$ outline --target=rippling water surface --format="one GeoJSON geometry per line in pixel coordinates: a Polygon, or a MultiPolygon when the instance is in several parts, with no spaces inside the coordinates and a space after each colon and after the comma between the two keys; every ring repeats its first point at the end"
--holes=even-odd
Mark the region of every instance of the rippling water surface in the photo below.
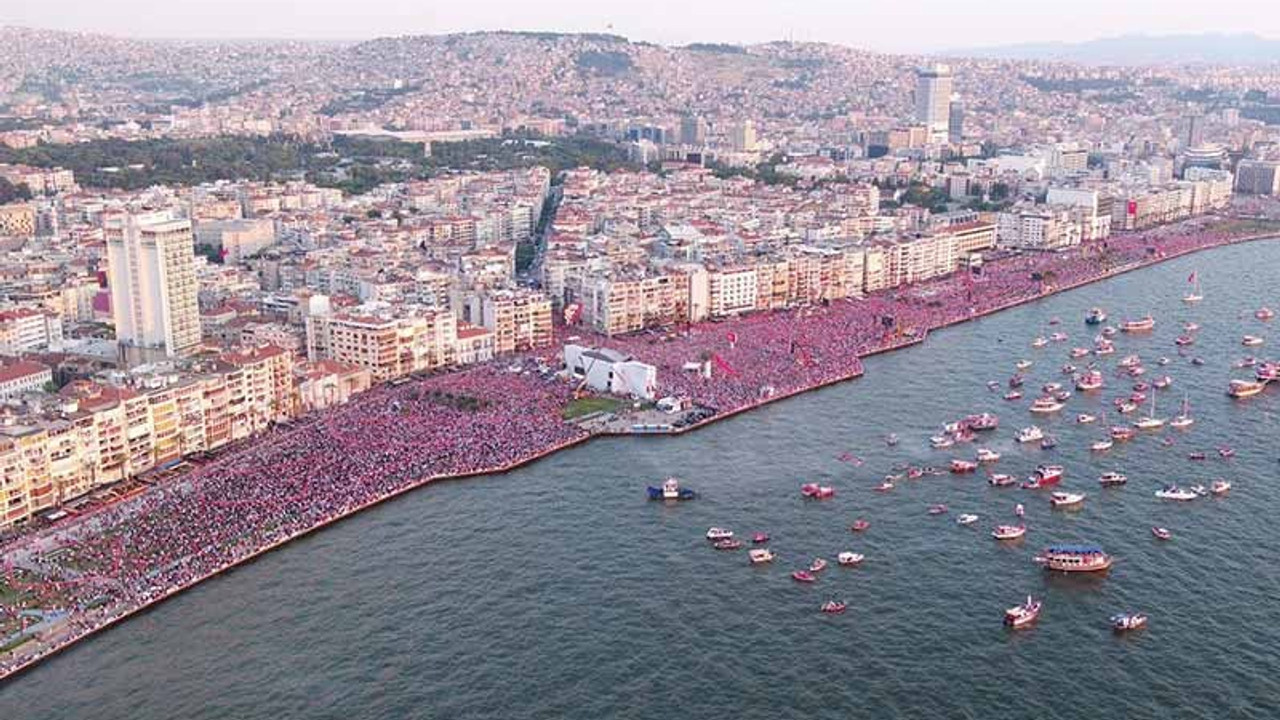
{"type": "Polygon", "coordinates": [[[1224,396],[1232,362],[1247,354],[1275,355],[1280,331],[1251,318],[1260,304],[1279,308],[1280,243],[1232,247],[1182,259],[935,334],[925,346],[869,360],[865,378],[779,403],[680,438],[603,439],[502,476],[437,484],[365,513],[228,574],[100,636],[0,688],[0,716],[15,718],[672,718],[892,718],[1277,718],[1280,677],[1276,511],[1280,506],[1276,412],[1280,387],[1242,403],[1224,396]],[[1008,377],[1017,358],[1034,359],[1027,392],[1060,376],[1068,348],[1093,336],[1080,320],[1091,305],[1105,305],[1113,319],[1153,311],[1160,326],[1148,338],[1120,337],[1107,365],[1108,389],[1092,398],[1073,397],[1061,417],[1040,422],[1061,441],[1053,451],[1016,447],[1011,433],[1032,421],[1025,404],[1005,404],[984,383],[1008,377]],[[980,476],[924,478],[882,495],[869,490],[894,464],[944,464],[973,450],[930,451],[926,439],[944,421],[984,409],[1000,413],[1003,427],[984,442],[1006,454],[997,469],[1022,475],[1047,459],[1067,465],[1066,486],[1090,495],[1080,512],[1050,511],[1045,495],[986,486],[980,476]],[[1169,417],[1187,393],[1198,422],[1190,431],[1146,435],[1103,456],[1087,449],[1106,427],[1073,424],[1076,412],[1101,412],[1127,384],[1113,374],[1114,362],[1132,351],[1144,355],[1152,376],[1168,372],[1176,386],[1158,394],[1159,414],[1169,417]],[[1047,576],[1030,559],[1046,543],[1099,542],[1118,559],[1105,579],[1047,576]],[[779,563],[749,568],[744,552],[715,552],[702,537],[711,525],[771,532],[779,563]],[[1164,504],[1151,495],[1165,481],[1206,483],[1217,476],[1234,480],[1230,497],[1164,504]],[[812,558],[846,549],[867,554],[860,569],[829,568],[813,586],[798,586],[787,575],[812,558]],[[644,484],[678,474],[704,498],[674,507],[644,501],[644,484]],[[1039,626],[1015,635],[1001,626],[1002,610],[1030,592],[1046,600],[1039,626]],[[986,532],[1020,501],[1027,505],[1028,537],[1021,545],[998,545],[986,532]],[[1113,636],[1106,618],[1121,610],[1143,610],[1153,617],[1148,631],[1113,636]],[[1181,358],[1172,343],[1184,319],[1202,323],[1201,341],[1181,358]],[[828,502],[804,502],[797,492],[802,480],[835,484],[839,494],[828,502]],[[1195,308],[1179,303],[1190,270],[1199,269],[1207,299],[1195,308]],[[1102,491],[1095,478],[1109,468],[1129,474],[1127,487],[1102,491]],[[1057,328],[1072,340],[1034,351],[1028,341],[1057,328]],[[822,616],[817,607],[829,597],[850,602],[844,616],[822,616]],[[1175,531],[1174,541],[1160,544],[1148,532],[1157,523],[1175,531]],[[1245,331],[1265,335],[1269,346],[1241,348],[1245,331]],[[873,522],[869,532],[853,536],[847,526],[860,516],[873,522]],[[1212,450],[1225,443],[1239,451],[1232,461],[1217,460],[1212,450]],[[960,511],[983,515],[973,528],[953,523],[960,511]],[[844,451],[867,459],[860,468],[836,459],[844,451]],[[925,515],[932,502],[949,504],[949,516],[925,515]],[[1207,463],[1185,459],[1196,448],[1211,452],[1207,463]],[[902,436],[896,449],[880,441],[890,431],[902,436]],[[1153,363],[1160,354],[1174,359],[1163,371],[1153,363]]]}

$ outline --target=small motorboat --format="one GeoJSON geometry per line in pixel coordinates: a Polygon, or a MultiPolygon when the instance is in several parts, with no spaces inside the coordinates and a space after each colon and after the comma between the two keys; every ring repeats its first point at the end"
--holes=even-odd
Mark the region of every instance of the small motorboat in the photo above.
{"type": "Polygon", "coordinates": [[[1125,442],[1133,439],[1136,435],[1137,431],[1132,428],[1121,426],[1115,426],[1109,429],[1109,434],[1112,440],[1120,442],[1125,442]]]}
{"type": "Polygon", "coordinates": [[[1021,538],[1025,535],[1026,531],[1025,525],[1019,525],[1015,526],[1007,525],[999,525],[994,528],[991,533],[993,538],[999,540],[1013,540],[1021,538]]]}
{"type": "Polygon", "coordinates": [[[1045,347],[1049,344],[1049,340],[1042,336],[1038,336],[1031,343],[1032,347],[1037,349],[1045,347]]]}
{"type": "Polygon", "coordinates": [[[1194,493],[1199,497],[1203,497],[1209,494],[1207,489],[1202,485],[1196,485],[1190,486],[1189,490],[1194,493]]]}
{"type": "Polygon", "coordinates": [[[1072,392],[1068,390],[1060,390],[1053,393],[1053,398],[1060,402],[1064,402],[1068,400],[1072,396],[1072,392]]]}
{"type": "Polygon", "coordinates": [[[1015,374],[1014,376],[1010,377],[1007,383],[1009,388],[1014,389],[1021,387],[1025,383],[1025,378],[1019,374],[1015,374]]]}
{"type": "Polygon", "coordinates": [[[670,477],[665,479],[660,487],[650,486],[647,487],[647,493],[650,500],[663,500],[667,501],[688,500],[697,498],[696,492],[690,489],[680,487],[680,481],[674,477],[670,477]]]}
{"type": "Polygon", "coordinates": [[[1219,479],[1212,482],[1210,488],[1210,492],[1214,495],[1224,495],[1230,491],[1232,487],[1232,483],[1228,481],[1219,479]]]}
{"type": "Polygon", "coordinates": [[[977,522],[980,519],[978,515],[974,514],[966,514],[968,513],[959,515],[956,521],[958,525],[967,526],[977,522]]]}
{"type": "Polygon", "coordinates": [[[707,531],[706,536],[707,540],[716,541],[725,540],[733,538],[734,534],[733,531],[725,528],[712,527],[707,531]]]}
{"type": "Polygon", "coordinates": [[[826,614],[839,614],[844,613],[847,608],[847,603],[842,601],[829,600],[821,606],[821,611],[826,614]]]}
{"type": "Polygon", "coordinates": [[[1102,336],[1109,338],[1113,337],[1117,334],[1118,330],[1113,326],[1106,326],[1101,331],[1102,336]]]}
{"type": "Polygon", "coordinates": [[[1165,375],[1156,379],[1152,382],[1152,386],[1157,389],[1166,389],[1172,386],[1174,380],[1169,376],[1165,375]]]}
{"type": "Polygon", "coordinates": [[[837,559],[838,564],[842,566],[854,566],[860,564],[865,558],[865,556],[861,554],[849,551],[845,551],[838,554],[837,559]]]}
{"type": "Polygon", "coordinates": [[[1251,335],[1245,335],[1242,339],[1242,345],[1250,347],[1263,345],[1265,341],[1262,337],[1251,335]]]}
{"type": "Polygon", "coordinates": [[[933,449],[945,449],[953,446],[955,442],[953,437],[942,435],[930,437],[930,444],[933,449]]]}
{"type": "Polygon", "coordinates": [[[1157,365],[1162,366],[1162,367],[1170,364],[1171,360],[1170,358],[1163,356],[1157,359],[1157,365]]]}
{"type": "Polygon", "coordinates": [[[852,524],[850,528],[852,532],[862,532],[867,530],[870,526],[869,521],[859,519],[852,524]]]}
{"type": "Polygon", "coordinates": [[[1080,359],[1086,357],[1092,352],[1090,349],[1083,347],[1076,347],[1071,350],[1069,354],[1070,358],[1075,359],[1080,359]]]}
{"type": "Polygon", "coordinates": [[[817,580],[817,576],[806,570],[797,570],[792,573],[793,580],[803,583],[815,583],[817,580]]]}
{"type": "Polygon", "coordinates": [[[1014,509],[1014,513],[1017,517],[1021,518],[1025,516],[1025,509],[1022,503],[1017,503],[1014,509]]]}
{"type": "Polygon", "coordinates": [[[1109,439],[1104,439],[1093,442],[1090,447],[1091,451],[1096,452],[1104,452],[1111,449],[1114,445],[1114,441],[1108,438],[1109,439]]]}
{"type": "Polygon", "coordinates": [[[817,573],[825,570],[828,565],[828,561],[822,558],[815,558],[807,570],[811,573],[817,573]]]}
{"type": "Polygon", "coordinates": [[[1095,307],[1089,311],[1085,318],[1085,323],[1089,325],[1100,325],[1105,322],[1107,318],[1107,314],[1100,308],[1095,307]]]}
{"type": "Polygon", "coordinates": [[[772,562],[777,556],[773,551],[767,548],[754,548],[748,551],[750,564],[760,564],[772,562]]]}
{"type": "Polygon", "coordinates": [[[886,479],[872,489],[875,491],[880,492],[888,492],[894,489],[895,485],[892,480],[886,479]]]}
{"type": "Polygon", "coordinates": [[[981,463],[993,463],[999,461],[1002,455],[999,452],[986,448],[979,448],[976,453],[977,461],[981,463]]]}
{"type": "Polygon", "coordinates": [[[899,439],[897,435],[892,433],[885,437],[886,446],[887,445],[891,447],[895,446],[899,443],[899,439]]]}
{"type": "Polygon", "coordinates": [[[1004,624],[1013,629],[1020,629],[1031,625],[1036,621],[1041,611],[1042,603],[1029,596],[1023,604],[1007,609],[1004,616],[1004,624]]]}
{"type": "Polygon", "coordinates": [[[1072,375],[1078,370],[1077,366],[1070,364],[1064,364],[1060,369],[1062,374],[1067,375],[1072,375]]]}
{"type": "Polygon", "coordinates": [[[1024,443],[1038,442],[1044,438],[1044,433],[1038,426],[1029,426],[1018,431],[1015,438],[1019,443],[1024,443]]]}
{"type": "Polygon", "coordinates": [[[717,550],[733,550],[740,549],[743,545],[742,541],[735,539],[724,539],[714,542],[713,547],[717,550]]]}
{"type": "Polygon", "coordinates": [[[1190,361],[1191,364],[1195,366],[1203,366],[1205,363],[1204,359],[1199,357],[1193,357],[1190,361]]]}
{"type": "Polygon", "coordinates": [[[954,474],[964,474],[974,472],[978,466],[976,462],[956,459],[951,461],[950,468],[950,472],[954,474]]]}
{"type": "Polygon", "coordinates": [[[1033,361],[1025,359],[1018,361],[1015,365],[1016,369],[1020,371],[1025,370],[1029,368],[1033,365],[1033,361]]]}
{"type": "Polygon", "coordinates": [[[988,483],[993,486],[1000,487],[1006,487],[1016,484],[1016,478],[1012,475],[1000,473],[989,475],[988,483]]]}
{"type": "Polygon", "coordinates": [[[1081,493],[1074,493],[1059,491],[1052,494],[1050,500],[1051,506],[1055,508],[1070,508],[1077,507],[1083,504],[1086,496],[1081,493]]]}
{"type": "Polygon", "coordinates": [[[1064,407],[1063,403],[1059,401],[1053,396],[1043,396],[1036,399],[1029,408],[1030,412],[1040,414],[1048,414],[1058,412],[1064,407]]]}
{"type": "Polygon", "coordinates": [[[801,486],[801,492],[802,496],[810,499],[827,499],[834,496],[836,490],[831,486],[825,486],[814,483],[806,483],[801,486]]]}
{"type": "Polygon", "coordinates": [[[1003,399],[1007,401],[1015,401],[1020,399],[1024,396],[1020,391],[1014,390],[1008,392],[1004,394],[1003,399]]]}
{"type": "Polygon", "coordinates": [[[771,538],[769,534],[764,532],[757,532],[753,534],[752,540],[753,544],[763,544],[769,542],[771,538]]]}
{"type": "Polygon", "coordinates": [[[1055,448],[1057,445],[1057,440],[1052,436],[1045,436],[1040,443],[1040,448],[1043,450],[1049,450],[1055,448]]]}
{"type": "Polygon", "coordinates": [[[1202,461],[1207,459],[1206,453],[1202,451],[1196,451],[1188,454],[1188,460],[1202,461]]]}
{"type": "Polygon", "coordinates": [[[1275,312],[1269,308],[1263,307],[1255,311],[1255,316],[1258,320],[1267,321],[1273,319],[1275,316],[1275,312]]]}
{"type": "Polygon", "coordinates": [[[1096,422],[1097,417],[1093,415],[1085,413],[1077,414],[1076,422],[1079,424],[1088,424],[1096,422]]]}
{"type": "Polygon", "coordinates": [[[1170,540],[1172,537],[1172,532],[1166,528],[1158,526],[1151,527],[1152,534],[1158,539],[1163,540],[1170,540]]]}
{"type": "Polygon", "coordinates": [[[1201,496],[1192,490],[1180,488],[1175,485],[1168,485],[1155,492],[1155,497],[1162,499],[1181,501],[1185,502],[1195,500],[1201,496]]]}
{"type": "Polygon", "coordinates": [[[1195,337],[1191,335],[1181,335],[1175,338],[1175,344],[1180,347],[1184,347],[1192,345],[1195,343],[1195,337]]]}
{"type": "Polygon", "coordinates": [[[1065,342],[1068,338],[1068,334],[1061,332],[1053,332],[1049,337],[1050,341],[1055,342],[1065,342]]]}
{"type": "Polygon", "coordinates": [[[1231,458],[1235,456],[1235,450],[1227,446],[1223,446],[1218,448],[1218,453],[1221,458],[1227,459],[1231,458]]]}
{"type": "Polygon", "coordinates": [[[1146,627],[1148,619],[1146,615],[1139,613],[1123,613],[1111,616],[1110,621],[1113,631],[1117,633],[1122,633],[1146,627]]]}
{"type": "Polygon", "coordinates": [[[1182,329],[1186,332],[1190,333],[1198,331],[1200,328],[1199,324],[1192,321],[1188,321],[1183,323],[1182,329]]]}
{"type": "Polygon", "coordinates": [[[1103,487],[1111,487],[1127,484],[1127,476],[1119,472],[1113,471],[1109,471],[1100,475],[1099,482],[1103,487]]]}
{"type": "Polygon", "coordinates": [[[927,511],[929,515],[938,515],[945,514],[948,510],[947,506],[943,504],[936,504],[930,506],[927,511]]]}

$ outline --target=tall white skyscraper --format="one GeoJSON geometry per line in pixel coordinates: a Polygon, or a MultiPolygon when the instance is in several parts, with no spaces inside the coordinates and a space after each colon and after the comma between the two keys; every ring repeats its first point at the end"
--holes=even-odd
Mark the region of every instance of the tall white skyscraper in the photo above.
{"type": "Polygon", "coordinates": [[[953,77],[950,67],[943,65],[935,65],[928,68],[922,68],[917,71],[917,84],[915,96],[917,121],[927,128],[931,142],[946,142],[948,135],[951,101],[953,90],[953,77]]]}
{"type": "Polygon", "coordinates": [[[130,215],[107,224],[108,278],[117,337],[127,355],[147,359],[160,355],[171,356],[183,355],[198,347],[201,339],[194,260],[194,241],[190,220],[174,220],[167,214],[130,215]]]}

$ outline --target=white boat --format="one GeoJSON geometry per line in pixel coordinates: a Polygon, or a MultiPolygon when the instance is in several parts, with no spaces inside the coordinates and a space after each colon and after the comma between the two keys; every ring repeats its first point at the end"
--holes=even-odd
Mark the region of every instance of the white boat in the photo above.
{"type": "Polygon", "coordinates": [[[706,534],[706,538],[713,541],[724,540],[733,538],[733,531],[725,528],[711,527],[706,534]]]}
{"type": "Polygon", "coordinates": [[[1015,437],[1018,443],[1027,443],[1036,442],[1044,438],[1044,432],[1038,427],[1033,425],[1019,430],[1015,437]]]}
{"type": "Polygon", "coordinates": [[[961,514],[957,519],[957,524],[967,526],[979,521],[979,516],[975,514],[961,514]]]}
{"type": "Polygon", "coordinates": [[[1067,334],[1062,332],[1055,332],[1051,334],[1049,339],[1053,342],[1065,342],[1068,338],[1067,334]]]}
{"type": "Polygon", "coordinates": [[[1179,488],[1175,485],[1169,485],[1156,492],[1155,498],[1179,501],[1191,501],[1196,499],[1201,496],[1192,490],[1179,488]]]}
{"type": "Polygon", "coordinates": [[[748,552],[750,564],[758,564],[767,563],[773,561],[777,556],[772,550],[765,548],[753,548],[748,552]]]}
{"type": "Polygon", "coordinates": [[[1026,527],[1022,525],[1015,526],[1005,525],[996,526],[992,531],[992,537],[998,540],[1011,540],[1020,538],[1024,536],[1026,532],[1026,527]]]}
{"type": "Polygon", "coordinates": [[[1061,491],[1057,491],[1051,494],[1050,502],[1052,507],[1057,508],[1066,508],[1081,505],[1084,501],[1086,496],[1081,493],[1073,493],[1061,491]]]}
{"type": "Polygon", "coordinates": [[[1108,471],[1100,476],[1099,483],[1104,486],[1115,486],[1122,485],[1127,483],[1127,476],[1121,473],[1114,471],[1108,471]]]}
{"type": "Polygon", "coordinates": [[[1000,453],[987,448],[979,448],[976,455],[978,462],[985,463],[991,463],[999,461],[1001,457],[1000,453]]]}
{"type": "Polygon", "coordinates": [[[862,554],[856,553],[849,551],[839,552],[837,556],[837,561],[840,566],[852,566],[860,564],[866,557],[862,554]]]}
{"type": "Polygon", "coordinates": [[[1007,609],[1005,613],[1004,624],[1014,629],[1024,628],[1035,622],[1042,608],[1042,602],[1028,596],[1026,602],[1021,605],[1007,609]]]}
{"type": "Polygon", "coordinates": [[[1211,483],[1210,492],[1215,495],[1223,495],[1230,491],[1232,484],[1231,482],[1224,480],[1216,480],[1211,483]]]}
{"type": "Polygon", "coordinates": [[[1050,343],[1047,339],[1042,336],[1036,338],[1032,341],[1031,346],[1038,349],[1046,346],[1050,343]]]}
{"type": "Polygon", "coordinates": [[[1151,405],[1150,406],[1150,413],[1145,417],[1139,419],[1132,423],[1134,427],[1140,430],[1152,430],[1162,428],[1165,423],[1164,419],[1155,417],[1155,393],[1150,396],[1151,405]]]}
{"type": "Polygon", "coordinates": [[[1242,339],[1242,345],[1247,346],[1260,346],[1265,342],[1262,337],[1251,335],[1245,335],[1242,339]]]}
{"type": "Polygon", "coordinates": [[[1064,403],[1051,396],[1043,396],[1034,400],[1030,408],[1030,412],[1040,414],[1049,414],[1060,411],[1064,407],[1064,403]]]}
{"type": "Polygon", "coordinates": [[[1085,413],[1077,414],[1076,422],[1080,424],[1088,424],[1096,422],[1097,417],[1093,415],[1085,413]]]}
{"type": "Polygon", "coordinates": [[[954,445],[954,441],[951,437],[938,435],[940,436],[934,436],[930,438],[930,444],[935,449],[943,449],[948,448],[954,445]]]}
{"type": "Polygon", "coordinates": [[[1015,364],[1016,369],[1020,370],[1024,370],[1029,368],[1033,365],[1033,361],[1024,359],[1019,361],[1015,364]]]}
{"type": "Polygon", "coordinates": [[[1189,401],[1185,395],[1180,413],[1171,420],[1169,425],[1176,429],[1183,429],[1191,426],[1195,422],[1190,413],[1189,406],[1189,401]]]}
{"type": "Polygon", "coordinates": [[[1091,443],[1091,450],[1095,452],[1103,452],[1113,448],[1114,442],[1108,438],[1091,443]]]}
{"type": "Polygon", "coordinates": [[[1182,298],[1183,302],[1189,304],[1193,304],[1201,301],[1205,298],[1201,293],[1198,272],[1193,271],[1189,279],[1193,286],[1192,291],[1182,298]]]}

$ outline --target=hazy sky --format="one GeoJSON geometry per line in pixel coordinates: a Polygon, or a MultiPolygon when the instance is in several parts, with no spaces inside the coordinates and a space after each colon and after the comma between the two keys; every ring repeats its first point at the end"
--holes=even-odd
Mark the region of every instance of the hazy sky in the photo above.
{"type": "Polygon", "coordinates": [[[615,32],[631,38],[673,44],[701,41],[750,43],[778,39],[826,41],[880,50],[908,52],[1050,40],[1076,41],[1130,33],[1252,32],[1280,38],[1280,14],[1268,0],[970,0],[507,0],[125,0],[0,0],[0,23],[143,37],[251,37],[359,39],[385,35],[503,29],[615,32]]]}

